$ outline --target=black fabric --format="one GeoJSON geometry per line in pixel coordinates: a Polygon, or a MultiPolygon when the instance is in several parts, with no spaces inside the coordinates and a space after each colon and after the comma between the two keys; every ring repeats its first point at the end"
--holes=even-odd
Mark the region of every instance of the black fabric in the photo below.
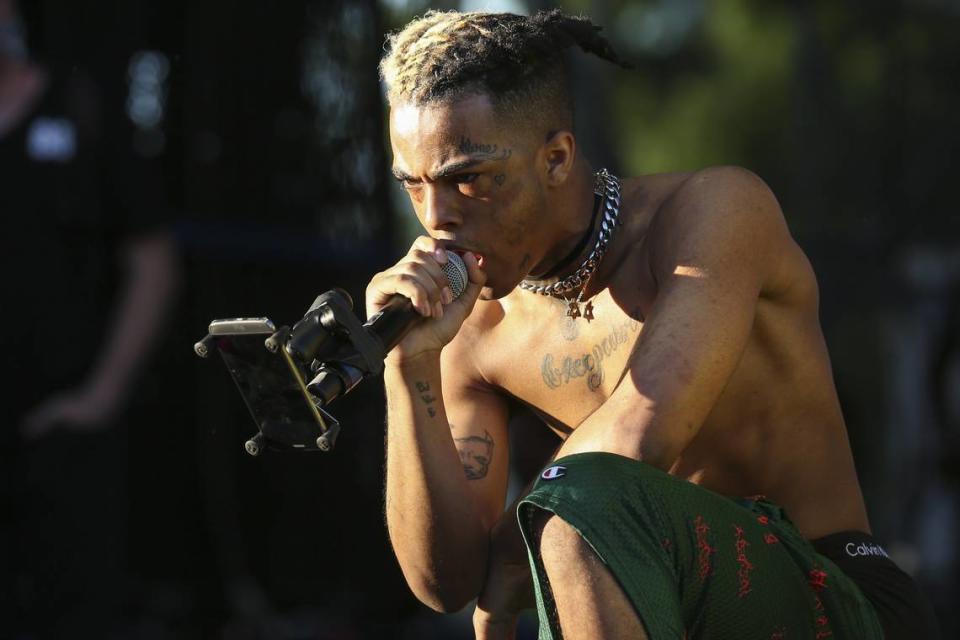
{"type": "Polygon", "coordinates": [[[4,181],[0,201],[4,230],[0,240],[0,267],[4,271],[0,293],[4,309],[0,336],[6,357],[18,354],[22,374],[29,372],[35,395],[17,398],[29,406],[54,388],[70,386],[86,373],[100,346],[122,273],[122,251],[127,241],[155,230],[165,221],[160,171],[134,150],[134,128],[121,108],[82,71],[52,69],[46,91],[14,129],[0,136],[0,165],[4,181]]]}
{"type": "Polygon", "coordinates": [[[95,426],[94,432],[58,431],[37,441],[23,442],[18,431],[25,414],[59,392],[77,389],[86,381],[104,345],[124,275],[123,252],[136,240],[158,230],[166,216],[159,168],[135,151],[135,130],[123,111],[123,101],[114,99],[80,69],[53,69],[44,92],[12,129],[0,134],[0,207],[5,231],[0,236],[0,347],[7,373],[0,417],[0,509],[9,518],[0,518],[0,619],[17,621],[17,637],[105,637],[121,612],[125,555],[127,454],[125,420],[95,426]]]}
{"type": "Polygon", "coordinates": [[[811,541],[817,551],[831,560],[858,585],[866,598],[873,604],[884,630],[886,640],[934,640],[940,637],[938,626],[932,607],[911,577],[894,563],[871,535],[856,531],[837,533],[811,541]]]}

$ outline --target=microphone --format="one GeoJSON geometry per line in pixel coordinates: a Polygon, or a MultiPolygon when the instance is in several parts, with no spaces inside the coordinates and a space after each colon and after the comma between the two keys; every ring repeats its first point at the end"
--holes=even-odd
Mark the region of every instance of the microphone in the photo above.
{"type": "MultiPolygon", "coordinates": [[[[315,358],[321,362],[315,378],[307,385],[307,390],[324,406],[348,392],[365,377],[381,372],[383,359],[423,317],[415,309],[410,299],[397,293],[373,316],[361,326],[349,310],[352,304],[345,292],[334,290],[318,298],[307,315],[293,327],[284,349],[291,355],[305,364],[315,358]],[[353,325],[357,331],[336,332],[349,338],[349,344],[345,345],[333,337],[331,330],[344,323],[353,325]],[[348,313],[338,314],[337,308],[346,309],[348,313]],[[332,355],[334,361],[323,361],[332,355]]],[[[454,298],[459,298],[465,290],[468,280],[466,265],[458,254],[447,251],[447,263],[440,265],[454,298]]]]}
{"type": "MultiPolygon", "coordinates": [[[[395,347],[422,317],[414,308],[411,300],[399,294],[395,294],[378,313],[370,319],[362,326],[382,343],[385,355],[395,347]]],[[[465,290],[468,280],[467,270],[464,262],[458,254],[447,251],[448,261],[440,266],[448,281],[454,299],[459,298],[465,290]]]]}

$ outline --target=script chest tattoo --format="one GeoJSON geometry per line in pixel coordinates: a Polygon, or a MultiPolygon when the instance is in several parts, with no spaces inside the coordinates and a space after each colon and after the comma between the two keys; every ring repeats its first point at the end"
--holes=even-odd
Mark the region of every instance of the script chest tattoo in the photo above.
{"type": "Polygon", "coordinates": [[[591,347],[589,351],[571,355],[555,355],[551,353],[546,354],[541,363],[541,375],[543,381],[549,389],[557,389],[579,379],[584,379],[589,390],[594,391],[600,387],[604,379],[604,361],[612,354],[630,341],[630,337],[640,330],[641,324],[632,318],[614,326],[609,334],[591,347]]]}

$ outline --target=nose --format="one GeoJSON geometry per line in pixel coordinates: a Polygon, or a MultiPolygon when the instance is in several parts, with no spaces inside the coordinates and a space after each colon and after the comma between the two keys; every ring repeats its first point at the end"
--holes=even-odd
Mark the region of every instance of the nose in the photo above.
{"type": "Polygon", "coordinates": [[[425,185],[424,212],[424,226],[429,230],[443,231],[453,229],[461,223],[461,216],[455,205],[455,199],[452,194],[448,193],[444,185],[434,183],[425,185]]]}

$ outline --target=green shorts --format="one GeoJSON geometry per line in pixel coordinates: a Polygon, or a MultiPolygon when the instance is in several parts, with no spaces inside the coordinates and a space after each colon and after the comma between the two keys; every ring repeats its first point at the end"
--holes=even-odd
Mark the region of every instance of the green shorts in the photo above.
{"type": "Polygon", "coordinates": [[[558,459],[545,470],[518,508],[519,523],[527,544],[537,596],[541,640],[561,638],[550,588],[535,546],[531,544],[531,527],[539,508],[554,513],[576,529],[610,571],[634,607],[651,640],[700,639],[756,639],[884,638],[875,610],[856,585],[831,560],[817,553],[787,518],[782,508],[761,498],[738,500],[727,498],[632,459],[610,453],[582,453],[558,459]]]}

